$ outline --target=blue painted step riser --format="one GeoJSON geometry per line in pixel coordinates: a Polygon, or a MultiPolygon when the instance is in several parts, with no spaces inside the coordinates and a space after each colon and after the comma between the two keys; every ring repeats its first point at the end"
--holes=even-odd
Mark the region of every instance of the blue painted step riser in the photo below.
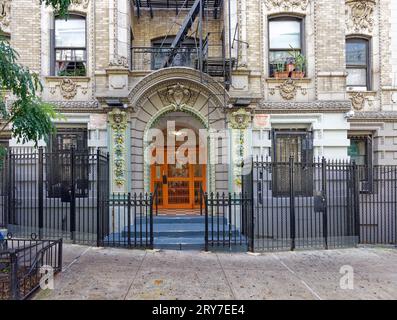
{"type": "MultiPolygon", "coordinates": [[[[154,225],[159,224],[204,224],[206,219],[202,218],[170,218],[166,217],[168,218],[155,218],[153,219],[153,223],[154,225]]],[[[220,219],[215,218],[213,219],[213,223],[211,218],[208,219],[209,224],[226,224],[228,223],[226,218],[218,218],[220,219]]],[[[143,218],[141,221],[138,217],[136,220],[136,224],[138,225],[142,224],[143,225],[150,224],[149,219],[147,221],[143,218]]],[[[134,217],[132,217],[131,221],[134,222],[134,217]]]]}
{"type": "MultiPolygon", "coordinates": [[[[185,231],[173,232],[171,231],[167,232],[163,231],[165,232],[153,232],[153,236],[156,237],[197,237],[204,238],[206,232],[202,231],[185,231]]],[[[240,236],[240,232],[234,231],[236,232],[230,232],[232,233],[220,231],[219,233],[219,237],[221,238],[225,237],[225,238],[229,237],[229,233],[231,237],[238,237],[240,236]]],[[[134,233],[135,232],[131,232],[130,238],[136,238],[134,237],[140,238],[142,233],[138,232],[134,233]]],[[[121,235],[124,238],[128,238],[128,232],[122,232],[121,235]]],[[[145,235],[149,236],[149,231],[147,234],[143,230],[142,235],[144,239],[147,236],[145,235]]],[[[217,231],[214,231],[214,237],[217,237],[217,231]]],[[[211,234],[211,231],[208,232],[211,234]]]]}

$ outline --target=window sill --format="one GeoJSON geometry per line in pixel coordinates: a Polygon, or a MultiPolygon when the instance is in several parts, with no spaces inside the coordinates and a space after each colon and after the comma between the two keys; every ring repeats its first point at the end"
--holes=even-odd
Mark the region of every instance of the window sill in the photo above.
{"type": "Polygon", "coordinates": [[[90,77],[84,76],[48,76],[44,78],[48,81],[61,81],[65,79],[71,79],[75,82],[88,82],[92,79],[90,77]]]}
{"type": "Polygon", "coordinates": [[[311,78],[290,78],[292,77],[286,78],[276,78],[270,77],[272,78],[266,78],[266,82],[269,83],[281,83],[286,81],[287,80],[291,80],[295,82],[308,83],[312,82],[311,81],[311,78]]]}

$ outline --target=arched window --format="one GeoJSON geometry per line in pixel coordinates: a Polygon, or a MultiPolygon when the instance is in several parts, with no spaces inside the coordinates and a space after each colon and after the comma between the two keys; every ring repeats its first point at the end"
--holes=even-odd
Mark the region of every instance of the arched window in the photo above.
{"type": "Polygon", "coordinates": [[[276,76],[276,72],[286,72],[287,76],[291,76],[291,72],[300,69],[300,71],[304,72],[305,64],[305,60],[303,54],[304,41],[303,32],[303,19],[301,18],[289,16],[283,17],[275,17],[269,19],[269,32],[268,36],[269,52],[269,73],[271,77],[276,76]],[[300,54],[301,63],[295,59],[300,54]],[[292,69],[288,69],[288,64],[294,65],[292,69]]]}
{"type": "Polygon", "coordinates": [[[53,75],[58,76],[86,76],[86,64],[87,60],[86,39],[86,19],[84,16],[76,15],[69,15],[66,20],[63,18],[55,18],[55,25],[54,54],[55,59],[53,68],[53,75]]]}
{"type": "Polygon", "coordinates": [[[362,38],[348,38],[346,41],[346,58],[347,80],[347,88],[354,90],[370,90],[371,86],[370,71],[370,57],[369,40],[362,38]]]}

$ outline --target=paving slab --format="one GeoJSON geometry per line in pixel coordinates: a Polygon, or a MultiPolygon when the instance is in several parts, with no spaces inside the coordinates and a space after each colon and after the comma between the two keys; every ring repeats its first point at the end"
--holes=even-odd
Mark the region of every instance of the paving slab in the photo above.
{"type": "Polygon", "coordinates": [[[63,267],[64,271],[55,278],[55,290],[39,291],[32,299],[88,299],[92,300],[103,299],[185,299],[189,300],[208,299],[355,299],[397,299],[397,248],[356,248],[350,249],[267,253],[256,255],[244,253],[207,253],[199,251],[173,251],[169,250],[151,251],[88,247],[65,244],[64,249],[63,267]],[[352,290],[343,290],[340,285],[342,266],[352,266],[354,275],[354,285],[352,290]]]}

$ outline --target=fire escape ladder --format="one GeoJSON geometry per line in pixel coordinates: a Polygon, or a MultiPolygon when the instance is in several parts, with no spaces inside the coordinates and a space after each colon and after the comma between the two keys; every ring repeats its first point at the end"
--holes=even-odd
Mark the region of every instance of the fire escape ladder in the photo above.
{"type": "Polygon", "coordinates": [[[171,65],[176,54],[178,48],[184,40],[188,32],[192,26],[195,20],[200,13],[200,5],[202,2],[204,6],[204,0],[195,0],[195,1],[184,20],[179,30],[170,47],[170,53],[166,59],[165,59],[163,67],[167,67],[171,65]]]}

